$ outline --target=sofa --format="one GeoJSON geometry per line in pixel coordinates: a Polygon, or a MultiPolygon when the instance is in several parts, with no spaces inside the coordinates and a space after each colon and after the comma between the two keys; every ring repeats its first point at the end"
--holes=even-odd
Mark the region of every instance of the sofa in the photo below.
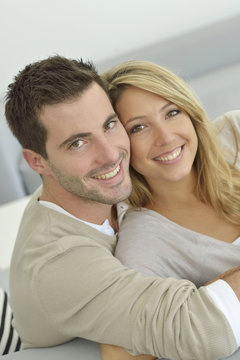
{"type": "MultiPolygon", "coordinates": [[[[130,59],[143,59],[156,62],[167,67],[176,72],[186,80],[197,94],[212,119],[229,110],[239,109],[240,89],[239,83],[240,75],[240,47],[238,46],[240,38],[240,16],[231,19],[222,21],[189,34],[185,34],[169,40],[148,46],[133,53],[124,54],[123,56],[97,64],[100,72],[119,62],[130,59]]],[[[1,168],[0,187],[0,285],[8,293],[8,280],[10,260],[17,231],[23,211],[29,199],[30,194],[38,187],[41,182],[40,177],[32,171],[24,161],[21,155],[21,148],[8,129],[4,116],[4,107],[3,100],[0,100],[0,164],[1,168]]],[[[6,359],[48,359],[90,360],[101,359],[99,345],[90,341],[82,339],[77,339],[66,344],[50,348],[23,350],[5,355],[6,359]]],[[[240,359],[240,351],[238,351],[228,359],[240,359]]]]}

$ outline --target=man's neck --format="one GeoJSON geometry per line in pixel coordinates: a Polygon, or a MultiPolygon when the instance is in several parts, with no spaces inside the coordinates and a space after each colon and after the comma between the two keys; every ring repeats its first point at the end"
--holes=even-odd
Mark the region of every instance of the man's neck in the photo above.
{"type": "Polygon", "coordinates": [[[101,225],[107,218],[111,226],[117,231],[116,226],[116,213],[115,209],[112,205],[102,204],[97,202],[89,201],[80,198],[66,191],[60,193],[56,191],[49,191],[43,184],[43,189],[39,200],[51,202],[59,206],[72,215],[82,220],[96,224],[101,225]]]}

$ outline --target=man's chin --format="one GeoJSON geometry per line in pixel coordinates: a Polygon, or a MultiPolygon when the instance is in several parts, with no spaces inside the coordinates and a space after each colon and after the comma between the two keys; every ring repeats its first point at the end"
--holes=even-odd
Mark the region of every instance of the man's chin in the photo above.
{"type": "Polygon", "coordinates": [[[108,194],[108,196],[104,195],[101,197],[100,195],[97,200],[96,198],[95,200],[97,202],[99,202],[108,205],[114,205],[122,201],[125,201],[130,195],[133,187],[129,186],[125,189],[124,189],[116,194],[108,194]]]}

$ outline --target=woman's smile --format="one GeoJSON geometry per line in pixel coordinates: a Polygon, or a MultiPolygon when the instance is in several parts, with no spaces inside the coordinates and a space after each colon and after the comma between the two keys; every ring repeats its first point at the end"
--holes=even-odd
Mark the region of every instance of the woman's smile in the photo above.
{"type": "Polygon", "coordinates": [[[159,161],[164,164],[170,164],[174,163],[179,160],[180,160],[182,156],[182,153],[184,146],[180,146],[174,149],[173,150],[160,155],[152,159],[158,161],[159,161]]]}

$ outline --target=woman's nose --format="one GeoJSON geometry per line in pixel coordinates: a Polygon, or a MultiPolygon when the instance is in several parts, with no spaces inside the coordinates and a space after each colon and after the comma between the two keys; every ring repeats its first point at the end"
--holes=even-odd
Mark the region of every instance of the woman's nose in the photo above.
{"type": "Polygon", "coordinates": [[[174,133],[172,128],[169,124],[165,123],[156,123],[153,129],[153,136],[154,140],[153,141],[155,145],[161,146],[166,145],[172,142],[174,138],[174,133]]]}

